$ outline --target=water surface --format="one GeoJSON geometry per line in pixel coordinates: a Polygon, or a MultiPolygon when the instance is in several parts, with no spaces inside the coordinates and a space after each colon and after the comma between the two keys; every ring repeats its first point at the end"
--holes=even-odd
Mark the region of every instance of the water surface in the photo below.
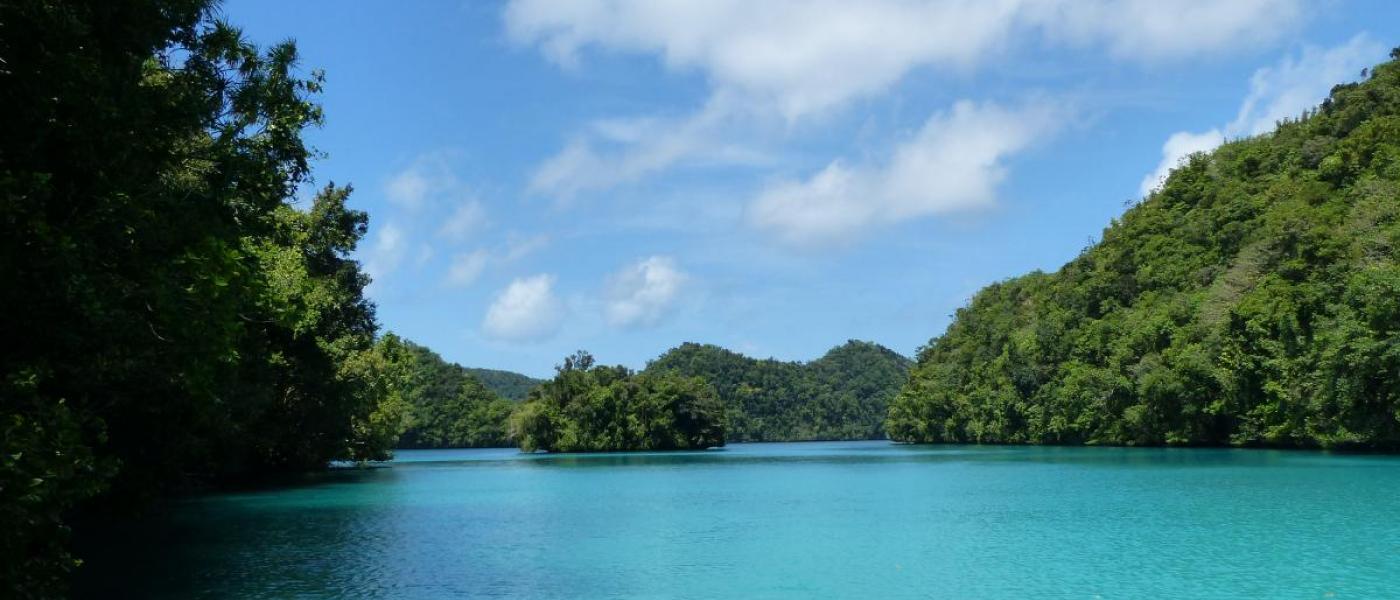
{"type": "Polygon", "coordinates": [[[523,455],[514,450],[401,451],[390,467],[325,473],[288,488],[216,495],[182,501],[149,521],[123,527],[91,557],[80,590],[91,597],[364,598],[1400,598],[1400,458],[1255,450],[901,446],[879,441],[783,444],[735,444],[719,451],[656,454],[523,455]]]}

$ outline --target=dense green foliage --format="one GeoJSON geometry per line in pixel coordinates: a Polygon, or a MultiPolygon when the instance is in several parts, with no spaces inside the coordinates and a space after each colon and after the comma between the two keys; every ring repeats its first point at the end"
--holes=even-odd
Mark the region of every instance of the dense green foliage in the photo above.
{"type": "Polygon", "coordinates": [[[367,279],[348,256],[366,230],[366,214],[345,208],[349,189],[326,185],[309,206],[293,206],[297,190],[310,182],[311,151],[301,140],[302,129],[321,123],[320,109],[310,98],[321,89],[321,76],[298,77],[295,46],[287,42],[262,51],[243,41],[238,31],[213,19],[205,0],[95,1],[14,0],[0,6],[0,307],[0,490],[0,596],[15,598],[61,595],[66,574],[77,562],[66,552],[67,519],[82,502],[88,511],[132,506],[174,487],[223,481],[257,471],[317,468],[332,460],[385,458],[405,414],[383,376],[387,364],[374,348],[374,309],[361,293],[367,279]]]}
{"type": "Polygon", "coordinates": [[[475,377],[486,388],[502,398],[518,401],[525,399],[531,389],[543,382],[542,381],[519,373],[501,370],[480,368],[466,368],[467,373],[475,377]]]}
{"type": "Polygon", "coordinates": [[[544,450],[554,452],[704,449],[725,445],[724,408],[711,387],[700,378],[684,377],[671,373],[634,373],[622,366],[595,366],[592,356],[581,352],[565,359],[553,379],[535,387],[511,417],[512,434],[524,451],[544,450]]]}
{"type": "Polygon", "coordinates": [[[500,398],[475,377],[471,370],[443,360],[436,352],[391,334],[385,334],[377,345],[394,366],[390,371],[395,388],[400,390],[409,412],[407,427],[399,441],[399,448],[507,447],[512,445],[508,435],[509,417],[516,403],[500,398]]]}
{"type": "Polygon", "coordinates": [[[850,341],[814,361],[803,363],[753,359],[716,346],[687,343],[671,350],[649,363],[646,372],[668,372],[704,378],[713,385],[726,407],[729,441],[769,441],[879,439],[884,437],[883,423],[887,412],[887,404],[906,379],[910,364],[908,359],[878,344],[850,341]]]}
{"type": "Polygon", "coordinates": [[[1105,230],[1101,240],[1054,274],[1035,273],[990,286],[959,311],[948,331],[921,350],[910,381],[891,406],[887,428],[894,439],[922,442],[1078,443],[1400,447],[1400,138],[1400,61],[1376,67],[1363,83],[1339,85],[1318,109],[1263,136],[1231,142],[1208,154],[1194,156],[1153,193],[1105,230]]]}

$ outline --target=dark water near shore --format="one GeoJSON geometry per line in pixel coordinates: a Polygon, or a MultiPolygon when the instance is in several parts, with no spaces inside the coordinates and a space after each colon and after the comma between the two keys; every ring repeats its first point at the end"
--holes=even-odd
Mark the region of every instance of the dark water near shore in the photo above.
{"type": "Polygon", "coordinates": [[[311,477],[292,487],[208,496],[179,502],[152,519],[119,527],[91,553],[78,590],[86,597],[255,598],[1400,598],[1400,457],[1250,450],[900,446],[878,441],[790,444],[737,444],[721,450],[669,454],[523,455],[513,450],[402,451],[389,468],[338,471],[311,477]]]}

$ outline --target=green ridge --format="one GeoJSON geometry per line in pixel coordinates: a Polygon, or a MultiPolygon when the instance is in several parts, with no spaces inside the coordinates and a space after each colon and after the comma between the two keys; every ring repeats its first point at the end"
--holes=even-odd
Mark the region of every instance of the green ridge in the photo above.
{"type": "Polygon", "coordinates": [[[1323,105],[1263,136],[1229,142],[1209,154],[1194,155],[1155,191],[1104,230],[1102,240],[1054,273],[1033,273],[986,287],[956,317],[946,332],[921,349],[910,379],[891,406],[887,426],[892,439],[916,442],[954,442],[1159,445],[1172,444],[1395,448],[1400,445],[1400,111],[1400,64],[1393,60],[1372,70],[1363,82],[1336,86],[1323,105]]]}

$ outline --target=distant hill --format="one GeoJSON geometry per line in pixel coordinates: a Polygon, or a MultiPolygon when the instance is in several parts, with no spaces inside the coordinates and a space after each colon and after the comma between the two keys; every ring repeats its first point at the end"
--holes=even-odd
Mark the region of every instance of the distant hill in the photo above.
{"type": "Polygon", "coordinates": [[[516,401],[522,401],[531,389],[544,381],[521,374],[509,371],[480,368],[465,368],[466,372],[476,377],[487,388],[503,398],[516,401]]]}
{"type": "Polygon", "coordinates": [[[1400,448],[1400,47],[1362,82],[1338,85],[1316,110],[1280,124],[1273,133],[1230,142],[1209,153],[1196,155],[1170,174],[1165,184],[1108,226],[1099,241],[1054,273],[1033,273],[988,286],[959,311],[948,330],[921,350],[909,382],[891,406],[888,428],[893,439],[915,442],[954,442],[1400,448]]]}
{"type": "Polygon", "coordinates": [[[408,428],[399,439],[398,448],[504,447],[513,445],[509,437],[509,416],[528,389],[540,381],[512,372],[487,369],[469,369],[447,361],[430,349],[388,333],[381,340],[386,355],[393,357],[401,371],[410,415],[408,428]]]}
{"type": "Polygon", "coordinates": [[[728,422],[726,437],[729,441],[778,441],[854,439],[883,439],[887,404],[905,381],[911,360],[876,343],[849,341],[816,360],[805,363],[751,358],[718,346],[686,343],[665,353],[647,365],[647,372],[671,371],[682,375],[703,377],[713,385],[726,407],[728,422]]]}

